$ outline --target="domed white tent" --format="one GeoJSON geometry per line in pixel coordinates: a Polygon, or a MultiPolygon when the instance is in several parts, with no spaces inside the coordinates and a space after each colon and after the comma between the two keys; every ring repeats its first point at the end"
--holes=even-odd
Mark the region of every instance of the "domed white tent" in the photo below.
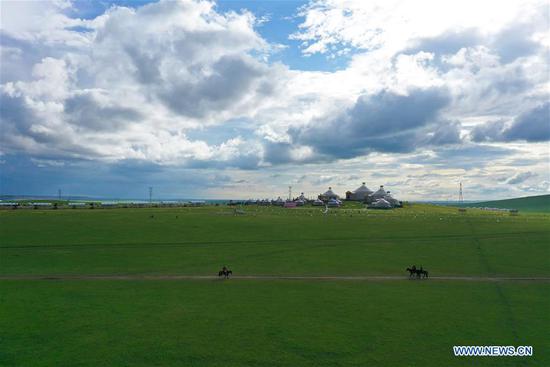
{"type": "Polygon", "coordinates": [[[346,200],[364,201],[368,196],[369,195],[373,193],[373,191],[368,188],[365,183],[363,181],[362,185],[355,190],[351,192],[347,192],[346,195],[346,200]]]}
{"type": "Polygon", "coordinates": [[[322,200],[318,199],[317,199],[313,202],[313,206],[324,206],[325,204],[322,200]]]}
{"type": "Polygon", "coordinates": [[[339,197],[338,195],[333,192],[331,187],[329,187],[329,189],[324,193],[320,195],[319,194],[319,199],[325,201],[327,201],[331,199],[338,199],[339,197]]]}
{"type": "Polygon", "coordinates": [[[369,205],[369,208],[378,209],[391,209],[392,207],[392,205],[386,200],[382,198],[375,201],[375,202],[369,205]]]}
{"type": "Polygon", "coordinates": [[[281,206],[283,206],[285,202],[281,197],[279,197],[274,201],[273,200],[272,205],[281,206]]]}
{"type": "Polygon", "coordinates": [[[387,194],[388,193],[384,190],[384,186],[382,184],[379,189],[375,192],[370,195],[375,200],[384,198],[387,194]]]}
{"type": "Polygon", "coordinates": [[[335,198],[331,199],[330,199],[327,204],[330,207],[340,207],[341,203],[342,202],[337,199],[333,199],[335,198]]]}
{"type": "Polygon", "coordinates": [[[393,207],[401,207],[402,205],[400,201],[396,199],[391,196],[389,191],[387,191],[387,193],[385,197],[384,196],[384,200],[388,201],[392,206],[393,207]]]}

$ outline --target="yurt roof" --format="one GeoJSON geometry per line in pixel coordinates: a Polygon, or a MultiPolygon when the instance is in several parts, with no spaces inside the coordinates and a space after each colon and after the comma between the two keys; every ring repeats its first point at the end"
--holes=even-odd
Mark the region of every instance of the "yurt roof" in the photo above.
{"type": "Polygon", "coordinates": [[[327,196],[338,196],[333,192],[331,187],[329,187],[329,189],[322,195],[327,196]]]}
{"type": "Polygon", "coordinates": [[[365,182],[363,182],[361,186],[356,189],[353,193],[371,193],[374,192],[367,187],[366,186],[365,182]]]}
{"type": "Polygon", "coordinates": [[[373,193],[373,196],[383,197],[387,195],[386,191],[384,190],[383,186],[380,186],[380,187],[377,191],[373,193]]]}
{"type": "Polygon", "coordinates": [[[391,207],[391,205],[387,200],[383,199],[378,199],[377,201],[373,203],[373,206],[378,207],[391,207]]]}

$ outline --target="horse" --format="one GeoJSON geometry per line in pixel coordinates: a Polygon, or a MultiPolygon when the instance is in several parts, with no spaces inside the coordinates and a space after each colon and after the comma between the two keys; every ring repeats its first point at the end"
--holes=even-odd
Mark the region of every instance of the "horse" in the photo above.
{"type": "Polygon", "coordinates": [[[224,278],[224,279],[228,279],[230,274],[231,275],[232,275],[232,271],[227,269],[228,270],[220,270],[218,275],[220,278],[223,274],[224,278]]]}
{"type": "Polygon", "coordinates": [[[428,274],[429,275],[427,270],[420,269],[406,268],[406,272],[407,270],[409,273],[409,278],[413,278],[415,275],[417,279],[425,278],[428,278],[428,274]]]}

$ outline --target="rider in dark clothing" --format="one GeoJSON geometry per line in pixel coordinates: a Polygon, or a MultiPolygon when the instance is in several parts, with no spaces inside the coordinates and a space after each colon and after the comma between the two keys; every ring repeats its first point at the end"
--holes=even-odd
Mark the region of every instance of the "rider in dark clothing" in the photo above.
{"type": "Polygon", "coordinates": [[[224,265],[222,269],[223,272],[226,272],[228,270],[226,266],[224,265]]]}
{"type": "Polygon", "coordinates": [[[413,265],[412,268],[413,271],[416,271],[416,265],[413,265]]]}

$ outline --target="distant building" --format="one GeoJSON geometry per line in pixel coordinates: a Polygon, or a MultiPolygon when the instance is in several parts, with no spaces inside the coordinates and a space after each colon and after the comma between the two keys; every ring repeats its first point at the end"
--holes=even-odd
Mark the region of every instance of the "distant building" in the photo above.
{"type": "Polygon", "coordinates": [[[382,184],[379,189],[375,192],[367,196],[365,203],[367,203],[369,208],[380,208],[385,209],[389,208],[402,207],[402,202],[398,200],[391,196],[390,191],[385,191],[382,184]]]}
{"type": "Polygon", "coordinates": [[[340,207],[342,203],[340,200],[333,198],[329,200],[327,204],[330,207],[340,207]]]}
{"type": "Polygon", "coordinates": [[[388,201],[383,198],[379,198],[381,199],[378,199],[369,205],[368,207],[372,209],[391,209],[392,207],[392,205],[388,201]]]}
{"type": "Polygon", "coordinates": [[[317,200],[313,201],[312,205],[315,206],[323,206],[326,204],[320,199],[315,199],[317,200]]]}
{"type": "Polygon", "coordinates": [[[276,200],[272,201],[272,205],[279,206],[284,206],[285,202],[281,197],[278,197],[276,200]]]}
{"type": "Polygon", "coordinates": [[[320,200],[327,202],[332,199],[339,199],[339,196],[333,192],[331,187],[329,187],[327,191],[324,193],[319,195],[318,198],[320,200]]]}
{"type": "Polygon", "coordinates": [[[391,207],[402,207],[402,202],[394,198],[390,195],[390,191],[387,191],[387,193],[385,197],[383,198],[387,201],[393,206],[391,207]]]}
{"type": "Polygon", "coordinates": [[[382,184],[379,189],[371,195],[369,196],[373,199],[375,199],[375,200],[384,198],[387,194],[388,193],[384,190],[384,186],[382,184]]]}
{"type": "Polygon", "coordinates": [[[346,200],[355,201],[365,201],[368,196],[374,192],[368,188],[365,183],[364,181],[361,186],[355,190],[346,192],[346,200]]]}

